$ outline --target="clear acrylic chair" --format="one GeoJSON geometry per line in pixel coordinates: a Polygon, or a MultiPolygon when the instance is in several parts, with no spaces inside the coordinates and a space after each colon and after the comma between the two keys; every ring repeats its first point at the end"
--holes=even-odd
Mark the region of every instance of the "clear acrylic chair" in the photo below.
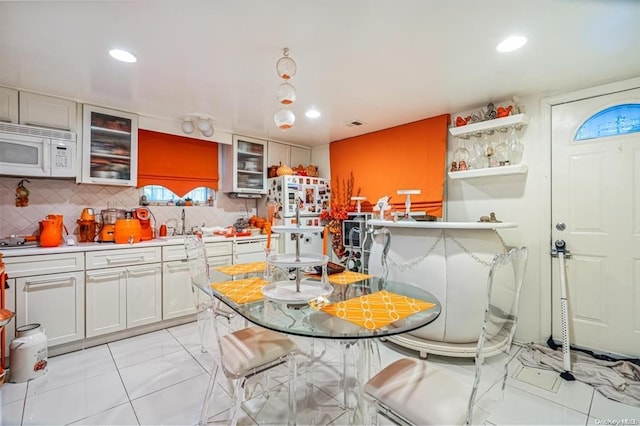
{"type": "Polygon", "coordinates": [[[229,423],[235,425],[244,399],[245,387],[247,379],[257,374],[284,363],[289,362],[289,421],[293,422],[295,418],[295,383],[296,367],[294,356],[297,350],[296,344],[286,336],[257,326],[247,327],[221,336],[215,319],[216,303],[210,284],[209,268],[206,258],[206,253],[202,240],[194,236],[190,236],[185,239],[185,249],[192,280],[195,286],[211,299],[210,311],[219,358],[215,360],[211,370],[209,383],[204,400],[199,424],[207,424],[209,407],[213,394],[218,370],[221,369],[226,377],[234,383],[234,389],[233,398],[235,403],[229,423]]]}
{"type": "Polygon", "coordinates": [[[489,406],[502,398],[507,376],[507,365],[511,357],[510,350],[517,323],[519,298],[528,256],[527,248],[512,248],[508,253],[496,255],[492,262],[488,277],[484,318],[475,354],[475,376],[472,385],[424,360],[413,358],[404,358],[390,364],[367,382],[364,388],[365,397],[373,404],[375,422],[379,413],[400,424],[429,425],[473,424],[474,410],[483,409],[485,417],[489,406]]]}

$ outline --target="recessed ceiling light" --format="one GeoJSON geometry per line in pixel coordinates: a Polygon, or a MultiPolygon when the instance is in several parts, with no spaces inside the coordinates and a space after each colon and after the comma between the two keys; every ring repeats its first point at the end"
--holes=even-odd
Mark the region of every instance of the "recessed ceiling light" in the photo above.
{"type": "Polygon", "coordinates": [[[505,39],[496,46],[496,50],[500,52],[510,52],[518,49],[524,46],[527,42],[527,38],[523,36],[510,36],[505,39]]]}
{"type": "Polygon", "coordinates": [[[137,60],[136,56],[132,53],[128,51],[120,49],[113,49],[109,51],[109,53],[112,57],[120,61],[130,63],[135,63],[137,60]]]}
{"type": "Polygon", "coordinates": [[[306,117],[311,118],[318,118],[322,115],[321,114],[318,110],[314,109],[310,109],[305,113],[306,117]]]}

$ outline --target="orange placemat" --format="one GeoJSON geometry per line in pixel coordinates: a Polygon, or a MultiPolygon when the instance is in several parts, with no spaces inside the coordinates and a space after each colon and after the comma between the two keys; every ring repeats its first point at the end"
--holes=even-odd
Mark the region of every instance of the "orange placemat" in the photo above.
{"type": "Polygon", "coordinates": [[[432,308],[435,304],[400,295],[383,290],[381,291],[325,306],[321,310],[351,322],[365,328],[373,330],[380,328],[400,319],[405,318],[415,313],[432,308]]]}
{"type": "Polygon", "coordinates": [[[212,288],[229,298],[237,304],[241,304],[255,301],[263,299],[264,297],[261,290],[269,282],[259,277],[252,277],[250,278],[228,281],[212,284],[212,288]]]}
{"type": "MultiPolygon", "coordinates": [[[[347,271],[342,271],[344,272],[328,275],[328,281],[333,284],[339,284],[344,285],[349,284],[367,279],[374,276],[357,272],[347,271]]],[[[321,278],[321,275],[317,274],[308,274],[309,276],[317,278],[321,278]]]]}
{"type": "Polygon", "coordinates": [[[238,264],[227,266],[222,266],[214,268],[218,271],[231,276],[240,275],[251,273],[262,272],[264,271],[266,266],[266,262],[262,261],[263,262],[255,262],[238,264]]]}

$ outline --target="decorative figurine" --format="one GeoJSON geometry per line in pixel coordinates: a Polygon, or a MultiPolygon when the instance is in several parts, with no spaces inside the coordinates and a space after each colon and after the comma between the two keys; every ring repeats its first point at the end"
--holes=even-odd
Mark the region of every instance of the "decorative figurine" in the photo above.
{"type": "Polygon", "coordinates": [[[455,121],[456,128],[457,127],[463,126],[467,124],[467,119],[466,119],[462,117],[458,116],[455,121]]]}
{"type": "Polygon", "coordinates": [[[514,106],[510,105],[506,108],[500,107],[498,107],[497,112],[497,117],[500,118],[506,117],[509,116],[514,106]]]}
{"type": "Polygon", "coordinates": [[[459,162],[458,167],[458,171],[464,171],[468,170],[468,167],[466,161],[463,160],[459,162]]]}
{"type": "Polygon", "coordinates": [[[451,172],[455,172],[459,170],[457,165],[456,161],[452,161],[450,170],[451,172]]]}
{"type": "Polygon", "coordinates": [[[25,181],[29,183],[31,182],[26,179],[22,179],[18,184],[15,192],[16,194],[15,203],[16,207],[24,207],[28,206],[29,201],[28,197],[29,197],[30,192],[24,185],[25,181]]]}
{"type": "Polygon", "coordinates": [[[493,103],[489,103],[487,106],[486,118],[484,119],[488,120],[495,119],[497,115],[494,104],[493,103]]]}

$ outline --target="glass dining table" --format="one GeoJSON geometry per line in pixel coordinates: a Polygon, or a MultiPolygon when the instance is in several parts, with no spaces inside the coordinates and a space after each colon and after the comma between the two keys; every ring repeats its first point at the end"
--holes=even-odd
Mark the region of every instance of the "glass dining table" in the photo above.
{"type": "MultiPolygon", "coordinates": [[[[347,387],[347,359],[355,354],[362,384],[373,374],[372,368],[379,368],[379,354],[376,344],[377,339],[414,330],[430,323],[437,319],[441,311],[441,303],[436,297],[427,291],[414,285],[384,279],[380,277],[371,277],[348,284],[331,284],[333,289],[329,294],[306,303],[289,303],[262,297],[247,303],[239,303],[215,285],[211,286],[215,296],[243,318],[256,325],[285,334],[310,338],[315,342],[319,339],[330,339],[338,341],[343,348],[343,403],[345,410],[360,406],[361,395],[356,395],[357,403],[349,407],[347,387]]],[[[320,360],[315,356],[312,348],[309,365],[320,360]]],[[[308,285],[314,280],[304,279],[308,285]]],[[[318,278],[316,283],[321,284],[318,278]]]]}
{"type": "Polygon", "coordinates": [[[271,330],[287,334],[313,338],[347,340],[355,340],[384,337],[414,330],[433,322],[439,315],[441,311],[440,301],[428,291],[411,284],[387,280],[379,277],[372,277],[354,283],[346,284],[332,284],[333,290],[323,301],[311,303],[287,303],[264,298],[248,303],[239,303],[213,286],[214,295],[242,317],[252,323],[271,330]],[[430,305],[427,309],[417,311],[379,327],[369,327],[368,324],[359,325],[332,313],[326,309],[326,305],[333,305],[385,291],[392,294],[424,302],[430,305]]]}

